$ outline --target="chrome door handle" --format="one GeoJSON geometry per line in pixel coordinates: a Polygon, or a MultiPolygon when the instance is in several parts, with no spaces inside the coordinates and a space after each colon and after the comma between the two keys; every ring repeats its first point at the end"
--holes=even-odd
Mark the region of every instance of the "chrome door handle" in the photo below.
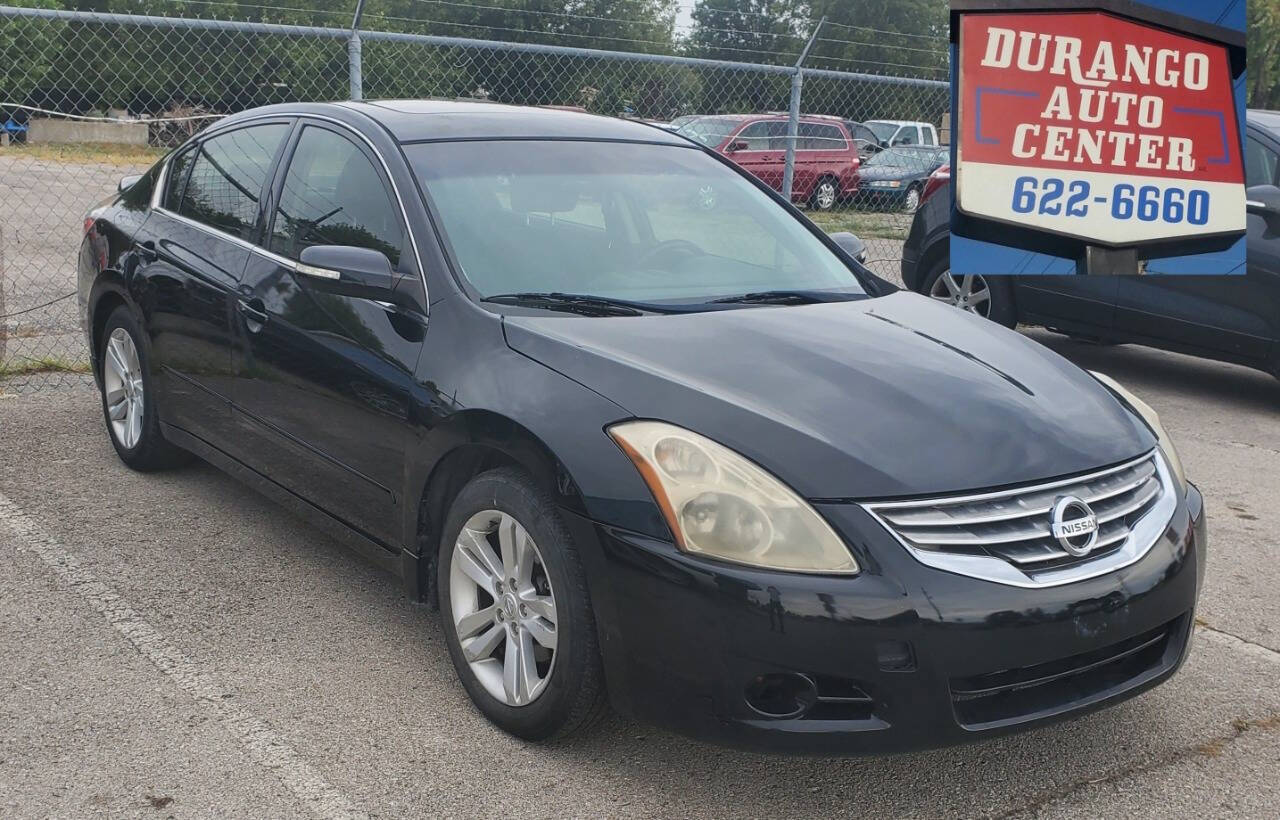
{"type": "Polygon", "coordinates": [[[258,332],[269,319],[269,314],[265,311],[265,307],[260,299],[255,298],[249,301],[238,299],[238,310],[246,318],[246,323],[251,331],[258,332]]]}

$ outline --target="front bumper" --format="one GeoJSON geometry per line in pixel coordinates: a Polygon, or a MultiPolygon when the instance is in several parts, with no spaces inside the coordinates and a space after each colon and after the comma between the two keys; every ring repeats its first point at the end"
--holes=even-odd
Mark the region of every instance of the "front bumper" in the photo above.
{"type": "Polygon", "coordinates": [[[881,188],[871,187],[868,183],[862,182],[852,199],[853,203],[871,207],[896,207],[902,204],[912,186],[906,185],[899,188],[881,188]]]}
{"type": "Polygon", "coordinates": [[[1201,494],[1192,486],[1156,545],[1137,563],[1105,576],[1057,587],[1026,590],[956,575],[920,565],[857,505],[823,505],[819,509],[851,543],[864,571],[855,578],[836,578],[759,571],[691,558],[667,543],[618,531],[578,518],[570,521],[578,537],[596,542],[586,554],[610,694],[619,711],[696,737],[740,747],[799,753],[864,754],[913,750],[963,742],[1084,713],[1138,694],[1172,676],[1185,657],[1204,565],[1206,539],[1201,494]],[[768,717],[749,705],[746,692],[760,693],[760,680],[787,680],[796,673],[815,683],[820,701],[798,717],[768,717]]]}

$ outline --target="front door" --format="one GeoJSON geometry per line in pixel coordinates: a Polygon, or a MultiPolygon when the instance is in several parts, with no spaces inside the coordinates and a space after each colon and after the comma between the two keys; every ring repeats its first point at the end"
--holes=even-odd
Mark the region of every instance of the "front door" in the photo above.
{"type": "Polygon", "coordinates": [[[278,176],[266,251],[252,254],[236,299],[238,341],[232,401],[242,440],[236,456],[302,497],[384,544],[399,543],[399,505],[417,502],[401,498],[406,452],[411,445],[410,392],[425,329],[421,319],[382,303],[317,291],[293,266],[304,248],[315,244],[369,247],[385,253],[396,270],[420,283],[396,199],[376,157],[351,134],[316,123],[305,123],[294,136],[287,167],[278,176]]]}
{"type": "Polygon", "coordinates": [[[144,262],[139,272],[140,296],[148,317],[152,359],[164,420],[224,448],[231,436],[229,397],[232,362],[231,296],[235,291],[249,256],[248,249],[261,225],[260,200],[291,125],[289,121],[254,125],[220,133],[188,148],[170,162],[161,199],[134,239],[144,262]]]}
{"type": "Polygon", "coordinates": [[[743,147],[730,154],[732,160],[746,170],[759,178],[775,190],[782,191],[786,141],[786,123],[782,121],[756,121],[747,125],[730,141],[730,145],[745,143],[743,147]]]}

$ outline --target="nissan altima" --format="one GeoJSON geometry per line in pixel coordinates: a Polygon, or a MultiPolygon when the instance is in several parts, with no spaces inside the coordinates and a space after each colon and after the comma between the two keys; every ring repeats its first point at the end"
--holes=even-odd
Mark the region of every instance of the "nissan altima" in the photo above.
{"type": "Polygon", "coordinates": [[[721,743],[783,751],[863,754],[943,745],[1022,728],[1112,704],[1168,680],[1186,657],[1206,550],[1202,500],[1151,409],[1106,376],[1089,374],[1006,328],[886,284],[782,198],[725,159],[669,131],[587,114],[465,102],[393,102],[277,105],[228,117],[191,139],[88,215],[79,263],[79,300],[111,445],[129,468],[155,471],[197,456],[244,480],[402,578],[410,594],[438,607],[453,666],[475,706],[503,730],[534,741],[580,733],[611,704],[621,712],[721,743]]]}

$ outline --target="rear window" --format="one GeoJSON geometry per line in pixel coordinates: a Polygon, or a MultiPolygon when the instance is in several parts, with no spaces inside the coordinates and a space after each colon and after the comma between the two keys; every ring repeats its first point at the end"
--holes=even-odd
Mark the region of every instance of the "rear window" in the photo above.
{"type": "Polygon", "coordinates": [[[179,214],[245,240],[251,240],[257,224],[260,198],[276,153],[290,128],[289,124],[277,123],[243,128],[216,136],[202,143],[195,154],[178,209],[179,214]]]}

